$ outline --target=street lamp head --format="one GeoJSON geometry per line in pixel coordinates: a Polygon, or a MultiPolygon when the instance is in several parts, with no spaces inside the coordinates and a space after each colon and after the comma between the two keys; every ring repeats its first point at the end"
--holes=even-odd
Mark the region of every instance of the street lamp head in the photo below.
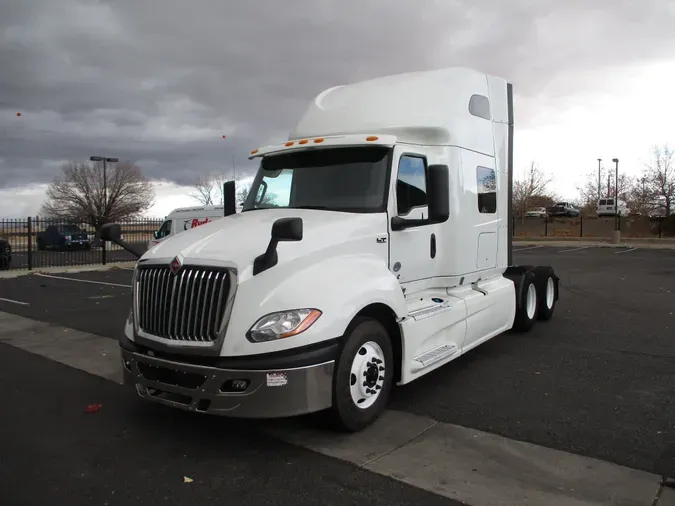
{"type": "Polygon", "coordinates": [[[90,161],[95,161],[93,162],[102,161],[103,159],[103,157],[97,156],[91,156],[90,159],[90,161]]]}
{"type": "Polygon", "coordinates": [[[106,161],[110,163],[114,163],[119,162],[119,158],[113,157],[109,158],[106,158],[106,161]]]}
{"type": "Polygon", "coordinates": [[[614,158],[613,157],[612,162],[617,163],[619,162],[619,159],[618,158],[614,158]]]}

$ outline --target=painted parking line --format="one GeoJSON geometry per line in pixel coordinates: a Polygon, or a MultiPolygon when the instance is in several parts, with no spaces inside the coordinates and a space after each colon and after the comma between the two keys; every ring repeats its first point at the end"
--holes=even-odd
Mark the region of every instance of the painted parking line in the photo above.
{"type": "Polygon", "coordinates": [[[11,299],[5,298],[0,297],[0,301],[26,306],[30,306],[30,304],[26,302],[19,301],[11,299]]]}
{"type": "Polygon", "coordinates": [[[625,250],[616,251],[612,253],[616,254],[627,253],[627,252],[634,251],[638,249],[637,247],[633,247],[625,250]]]}
{"type": "Polygon", "coordinates": [[[106,282],[101,281],[87,280],[58,276],[41,273],[36,273],[37,277],[38,276],[55,279],[65,280],[69,281],[96,284],[108,286],[111,286],[127,288],[131,288],[131,285],[122,284],[106,282]]]}
{"type": "Polygon", "coordinates": [[[529,250],[541,248],[545,245],[534,245],[536,246],[531,246],[522,248],[514,249],[513,252],[517,252],[527,250],[529,250]]]}
{"type": "Polygon", "coordinates": [[[594,247],[592,246],[583,246],[581,247],[577,247],[569,249],[558,251],[557,252],[557,253],[561,253],[577,251],[586,249],[594,247]]]}

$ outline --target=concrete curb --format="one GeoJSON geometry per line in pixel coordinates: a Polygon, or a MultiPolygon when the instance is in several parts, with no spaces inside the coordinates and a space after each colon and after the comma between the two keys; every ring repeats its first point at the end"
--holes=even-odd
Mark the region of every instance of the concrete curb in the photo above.
{"type": "Polygon", "coordinates": [[[128,262],[123,262],[109,263],[105,265],[98,264],[94,265],[68,266],[59,266],[31,269],[33,270],[22,269],[3,271],[0,272],[0,279],[5,279],[14,278],[31,274],[42,273],[46,274],[65,273],[91,272],[96,271],[105,271],[119,269],[127,269],[134,268],[136,264],[135,260],[128,262]]]}

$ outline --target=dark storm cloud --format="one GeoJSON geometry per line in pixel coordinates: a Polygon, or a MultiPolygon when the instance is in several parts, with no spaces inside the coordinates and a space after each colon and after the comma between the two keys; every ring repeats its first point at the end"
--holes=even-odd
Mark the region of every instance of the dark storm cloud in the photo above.
{"type": "Polygon", "coordinates": [[[601,86],[608,68],[673,56],[673,11],[668,0],[617,1],[490,0],[417,2],[398,0],[350,1],[217,1],[139,0],[90,1],[4,0],[0,14],[0,187],[50,181],[58,171],[58,161],[101,154],[139,161],[148,176],[189,184],[201,173],[231,170],[233,154],[240,172],[251,168],[245,154],[261,143],[283,140],[311,97],[326,87],[383,74],[457,64],[473,66],[514,80],[518,94],[520,126],[587,86],[601,86]]]}

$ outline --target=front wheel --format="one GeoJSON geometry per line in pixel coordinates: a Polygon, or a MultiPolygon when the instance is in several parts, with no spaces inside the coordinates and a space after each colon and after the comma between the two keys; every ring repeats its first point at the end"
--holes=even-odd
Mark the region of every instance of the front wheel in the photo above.
{"type": "Polygon", "coordinates": [[[372,424],[382,413],[386,407],[393,383],[394,367],[393,351],[390,337],[382,324],[376,320],[369,318],[358,318],[350,326],[345,336],[345,342],[335,368],[333,381],[332,404],[330,412],[331,421],[338,429],[350,432],[357,432],[372,424]]]}

